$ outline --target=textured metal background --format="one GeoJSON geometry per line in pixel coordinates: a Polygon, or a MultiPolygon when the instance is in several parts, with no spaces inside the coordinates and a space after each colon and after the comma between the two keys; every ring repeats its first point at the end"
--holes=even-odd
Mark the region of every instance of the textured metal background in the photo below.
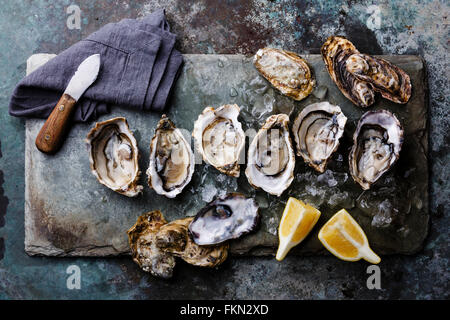
{"type": "Polygon", "coordinates": [[[1,1],[0,23],[0,298],[80,299],[109,298],[160,298],[165,299],[188,298],[264,298],[268,299],[355,298],[377,299],[420,298],[449,298],[448,237],[449,216],[444,212],[450,205],[449,168],[450,156],[449,143],[448,30],[449,4],[445,1],[428,0],[384,1],[317,1],[216,0],[123,1],[8,1],[1,1]],[[429,75],[430,95],[430,208],[432,217],[430,233],[424,251],[414,256],[386,256],[380,264],[382,275],[382,290],[367,290],[367,262],[347,263],[332,257],[288,257],[283,263],[267,258],[230,258],[218,271],[201,269],[180,263],[172,280],[168,281],[156,279],[144,273],[128,258],[90,259],[31,258],[24,253],[24,120],[9,117],[7,110],[9,97],[15,85],[25,75],[25,61],[32,54],[38,52],[59,52],[109,22],[114,22],[124,18],[142,16],[160,7],[165,7],[172,30],[178,34],[177,47],[184,53],[253,53],[262,46],[276,46],[302,53],[316,53],[326,37],[332,34],[344,34],[363,52],[374,54],[419,54],[425,59],[429,75]],[[81,9],[81,30],[69,30],[66,26],[66,7],[76,3],[81,9]],[[74,263],[81,268],[81,290],[68,290],[66,286],[66,268],[74,263]]]}

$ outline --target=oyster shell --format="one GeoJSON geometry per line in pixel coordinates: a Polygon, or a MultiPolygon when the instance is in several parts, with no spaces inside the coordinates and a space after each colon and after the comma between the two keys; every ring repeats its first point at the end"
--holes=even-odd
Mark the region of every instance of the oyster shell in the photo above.
{"type": "Polygon", "coordinates": [[[143,187],[137,184],[140,174],[138,160],[139,153],[136,140],[129,128],[126,119],[122,117],[118,117],[105,121],[96,123],[95,127],[91,129],[87,136],[86,142],[88,146],[90,165],[92,173],[96,176],[99,182],[111,189],[121,194],[131,197],[137,196],[142,191],[143,187]]]}
{"type": "Polygon", "coordinates": [[[131,228],[127,232],[133,260],[145,271],[157,277],[168,278],[172,277],[173,272],[176,262],[176,257],[180,257],[188,263],[196,266],[209,267],[216,267],[227,259],[229,246],[227,242],[216,246],[198,246],[189,236],[188,227],[194,218],[192,217],[167,222],[160,211],[152,211],[144,214],[138,218],[136,224],[131,228]]]}
{"type": "Polygon", "coordinates": [[[371,86],[366,82],[359,79],[347,70],[346,63],[349,56],[359,52],[353,44],[344,37],[336,36],[330,36],[321,48],[321,54],[330,76],[344,95],[355,104],[361,107],[367,107],[371,105],[375,102],[375,95],[371,86]]]}
{"type": "Polygon", "coordinates": [[[288,127],[289,121],[289,117],[285,114],[278,114],[270,116],[254,138],[249,147],[247,160],[248,162],[245,173],[250,184],[256,188],[261,188],[268,193],[279,196],[287,189],[293,180],[294,176],[295,158],[288,127]]]}
{"type": "Polygon", "coordinates": [[[167,223],[161,212],[157,210],[145,213],[138,218],[136,224],[131,228],[127,232],[133,260],[145,271],[150,273],[155,276],[164,278],[168,278],[172,277],[174,267],[176,262],[174,256],[165,252],[157,246],[156,235],[160,228],[167,223]]]}
{"type": "Polygon", "coordinates": [[[196,266],[209,267],[215,267],[225,261],[228,255],[229,244],[225,243],[209,246],[199,246],[190,238],[188,228],[194,217],[189,217],[183,219],[175,220],[161,227],[156,236],[157,246],[166,252],[170,253],[181,258],[188,263],[196,266]]]}
{"type": "Polygon", "coordinates": [[[152,188],[159,194],[164,195],[169,198],[173,198],[180,193],[183,189],[190,181],[194,172],[195,164],[194,155],[189,144],[180,130],[176,128],[172,121],[166,115],[162,115],[161,119],[158,124],[153,138],[150,145],[150,157],[149,166],[147,170],[148,180],[148,185],[152,188]]]}
{"type": "Polygon", "coordinates": [[[258,49],[253,61],[256,68],[273,86],[284,94],[298,101],[303,99],[311,93],[314,87],[315,82],[310,69],[306,61],[295,53],[283,50],[271,48],[258,49]]]}
{"type": "Polygon", "coordinates": [[[400,152],[403,140],[403,130],[401,125],[397,118],[390,112],[386,110],[366,112],[359,121],[353,137],[353,145],[349,157],[349,162],[350,172],[354,180],[359,183],[364,190],[368,190],[385,172],[389,170],[399,157],[400,152]]]}
{"type": "Polygon", "coordinates": [[[231,176],[239,177],[240,171],[240,167],[238,161],[245,142],[245,137],[241,124],[238,120],[240,109],[238,105],[234,104],[232,105],[224,105],[216,109],[209,107],[205,108],[194,124],[194,129],[192,134],[195,140],[197,149],[202,156],[204,161],[218,169],[219,171],[231,176]]]}
{"type": "Polygon", "coordinates": [[[208,245],[221,243],[230,239],[235,239],[255,229],[258,225],[260,220],[259,207],[253,198],[246,198],[243,194],[237,193],[228,193],[225,197],[216,199],[212,201],[199,211],[189,226],[189,231],[195,243],[199,245],[208,245]]]}
{"type": "Polygon", "coordinates": [[[296,144],[298,156],[302,156],[305,162],[319,172],[323,173],[326,167],[328,161],[331,156],[337,149],[339,145],[339,140],[343,134],[347,119],[341,110],[339,106],[332,105],[327,101],[312,104],[306,107],[300,112],[295,121],[292,129],[296,144]]]}
{"type": "Polygon", "coordinates": [[[411,84],[409,75],[404,72],[403,70],[383,59],[374,57],[364,54],[353,54],[347,59],[346,67],[349,72],[360,80],[365,81],[371,85],[372,89],[380,93],[383,97],[396,103],[403,104],[407,103],[411,95],[411,84]]]}
{"type": "Polygon", "coordinates": [[[374,91],[380,92],[383,97],[397,103],[407,103],[411,95],[411,86],[410,77],[402,70],[396,66],[385,60],[365,54],[361,54],[351,42],[345,38],[340,36],[330,36],[323,45],[321,49],[322,56],[330,76],[344,95],[355,104],[362,107],[366,107],[372,105],[375,101],[374,91]]]}

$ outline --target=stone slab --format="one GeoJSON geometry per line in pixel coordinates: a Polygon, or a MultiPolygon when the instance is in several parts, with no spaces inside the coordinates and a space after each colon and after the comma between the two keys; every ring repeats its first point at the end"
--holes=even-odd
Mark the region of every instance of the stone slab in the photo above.
{"type": "Polygon", "coordinates": [[[369,191],[363,192],[349,175],[347,159],[353,133],[359,118],[365,111],[355,106],[342,95],[330,78],[319,55],[304,55],[314,71],[317,81],[316,91],[305,100],[296,102],[278,93],[255,71],[250,58],[239,55],[185,55],[185,66],[176,87],[167,114],[178,127],[192,131],[194,121],[204,107],[235,103],[241,106],[241,119],[244,129],[258,129],[270,114],[282,112],[289,114],[292,120],[304,106],[322,100],[340,105],[348,120],[341,144],[324,174],[318,174],[304,164],[302,159],[296,158],[295,180],[280,198],[253,189],[246,180],[243,165],[239,179],[227,177],[205,163],[197,165],[193,180],[175,200],[158,195],[145,184],[150,141],[161,114],[134,111],[120,106],[112,108],[112,112],[98,120],[119,116],[126,116],[140,147],[141,184],[145,185],[143,195],[138,198],[128,198],[112,191],[98,183],[90,171],[87,150],[83,139],[94,123],[74,125],[63,147],[56,156],[48,156],[39,152],[34,145],[34,140],[44,120],[26,120],[25,160],[25,251],[31,255],[62,256],[115,256],[129,253],[126,231],[143,212],[160,209],[168,221],[194,214],[215,196],[236,190],[255,197],[262,208],[262,222],[259,231],[231,243],[232,254],[267,255],[275,253],[277,242],[276,230],[285,204],[290,195],[305,200],[321,210],[322,216],[311,234],[291,252],[301,254],[315,254],[325,252],[317,237],[318,229],[339,209],[346,208],[365,230],[373,249],[380,254],[411,254],[421,249],[428,230],[429,214],[428,210],[427,117],[427,86],[423,61],[419,56],[382,56],[403,69],[410,75],[413,86],[412,96],[407,105],[397,105],[379,97],[371,110],[384,108],[395,112],[405,129],[405,140],[399,162],[369,191]]]}

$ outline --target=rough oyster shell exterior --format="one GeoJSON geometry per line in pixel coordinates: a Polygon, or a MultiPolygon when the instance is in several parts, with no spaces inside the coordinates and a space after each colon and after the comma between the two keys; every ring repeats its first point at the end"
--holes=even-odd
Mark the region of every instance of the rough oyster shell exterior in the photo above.
{"type": "Polygon", "coordinates": [[[345,96],[355,104],[361,107],[367,107],[372,105],[375,101],[375,92],[379,92],[383,97],[396,103],[402,104],[407,103],[411,95],[412,88],[409,76],[400,68],[383,59],[360,53],[352,43],[344,37],[340,36],[330,36],[323,45],[321,49],[321,53],[329,74],[340,90],[345,96]]]}
{"type": "Polygon", "coordinates": [[[364,108],[372,105],[375,101],[375,95],[371,86],[364,81],[360,80],[347,70],[346,65],[348,57],[359,52],[353,44],[345,38],[340,36],[330,36],[323,45],[321,49],[321,53],[326,67],[332,79],[336,84],[342,93],[351,101],[356,105],[364,108]]]}
{"type": "Polygon", "coordinates": [[[172,277],[173,272],[176,262],[176,256],[190,264],[203,267],[215,267],[224,262],[228,255],[229,243],[224,243],[219,245],[205,246],[199,246],[190,238],[188,228],[194,217],[180,219],[167,223],[161,212],[157,210],[145,213],[138,218],[136,224],[131,228],[127,232],[133,260],[145,271],[157,277],[168,278],[172,277]]]}
{"type": "Polygon", "coordinates": [[[222,243],[218,245],[199,245],[194,242],[189,235],[188,227],[194,218],[192,216],[187,218],[175,220],[161,227],[156,236],[157,246],[166,252],[170,253],[182,259],[188,263],[196,266],[207,267],[216,267],[225,261],[228,255],[229,246],[228,242],[222,243]]]}
{"type": "Polygon", "coordinates": [[[176,262],[174,256],[165,252],[157,246],[156,235],[160,228],[167,223],[160,211],[156,210],[156,211],[147,212],[138,218],[136,224],[127,231],[130,246],[133,260],[145,271],[148,272],[157,277],[168,278],[172,277],[174,267],[176,262]]]}
{"type": "Polygon", "coordinates": [[[372,89],[380,93],[383,97],[396,103],[403,104],[407,103],[411,96],[412,87],[409,75],[404,72],[403,70],[387,61],[378,57],[374,57],[364,54],[354,54],[349,57],[346,66],[347,70],[353,75],[360,80],[371,84],[372,89]]]}
{"type": "Polygon", "coordinates": [[[258,50],[253,61],[256,68],[273,86],[285,95],[299,101],[307,97],[312,91],[315,85],[315,81],[311,71],[305,59],[292,52],[273,48],[264,48],[258,50]]]}

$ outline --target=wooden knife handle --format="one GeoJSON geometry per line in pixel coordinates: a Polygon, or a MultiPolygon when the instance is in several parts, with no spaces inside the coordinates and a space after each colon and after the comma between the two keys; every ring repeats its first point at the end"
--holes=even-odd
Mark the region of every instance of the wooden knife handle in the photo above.
{"type": "Polygon", "coordinates": [[[35,143],[37,148],[42,152],[50,154],[56,153],[61,146],[66,134],[69,124],[70,117],[74,109],[76,102],[70,95],[64,94],[60,99],[38,134],[35,143]]]}

